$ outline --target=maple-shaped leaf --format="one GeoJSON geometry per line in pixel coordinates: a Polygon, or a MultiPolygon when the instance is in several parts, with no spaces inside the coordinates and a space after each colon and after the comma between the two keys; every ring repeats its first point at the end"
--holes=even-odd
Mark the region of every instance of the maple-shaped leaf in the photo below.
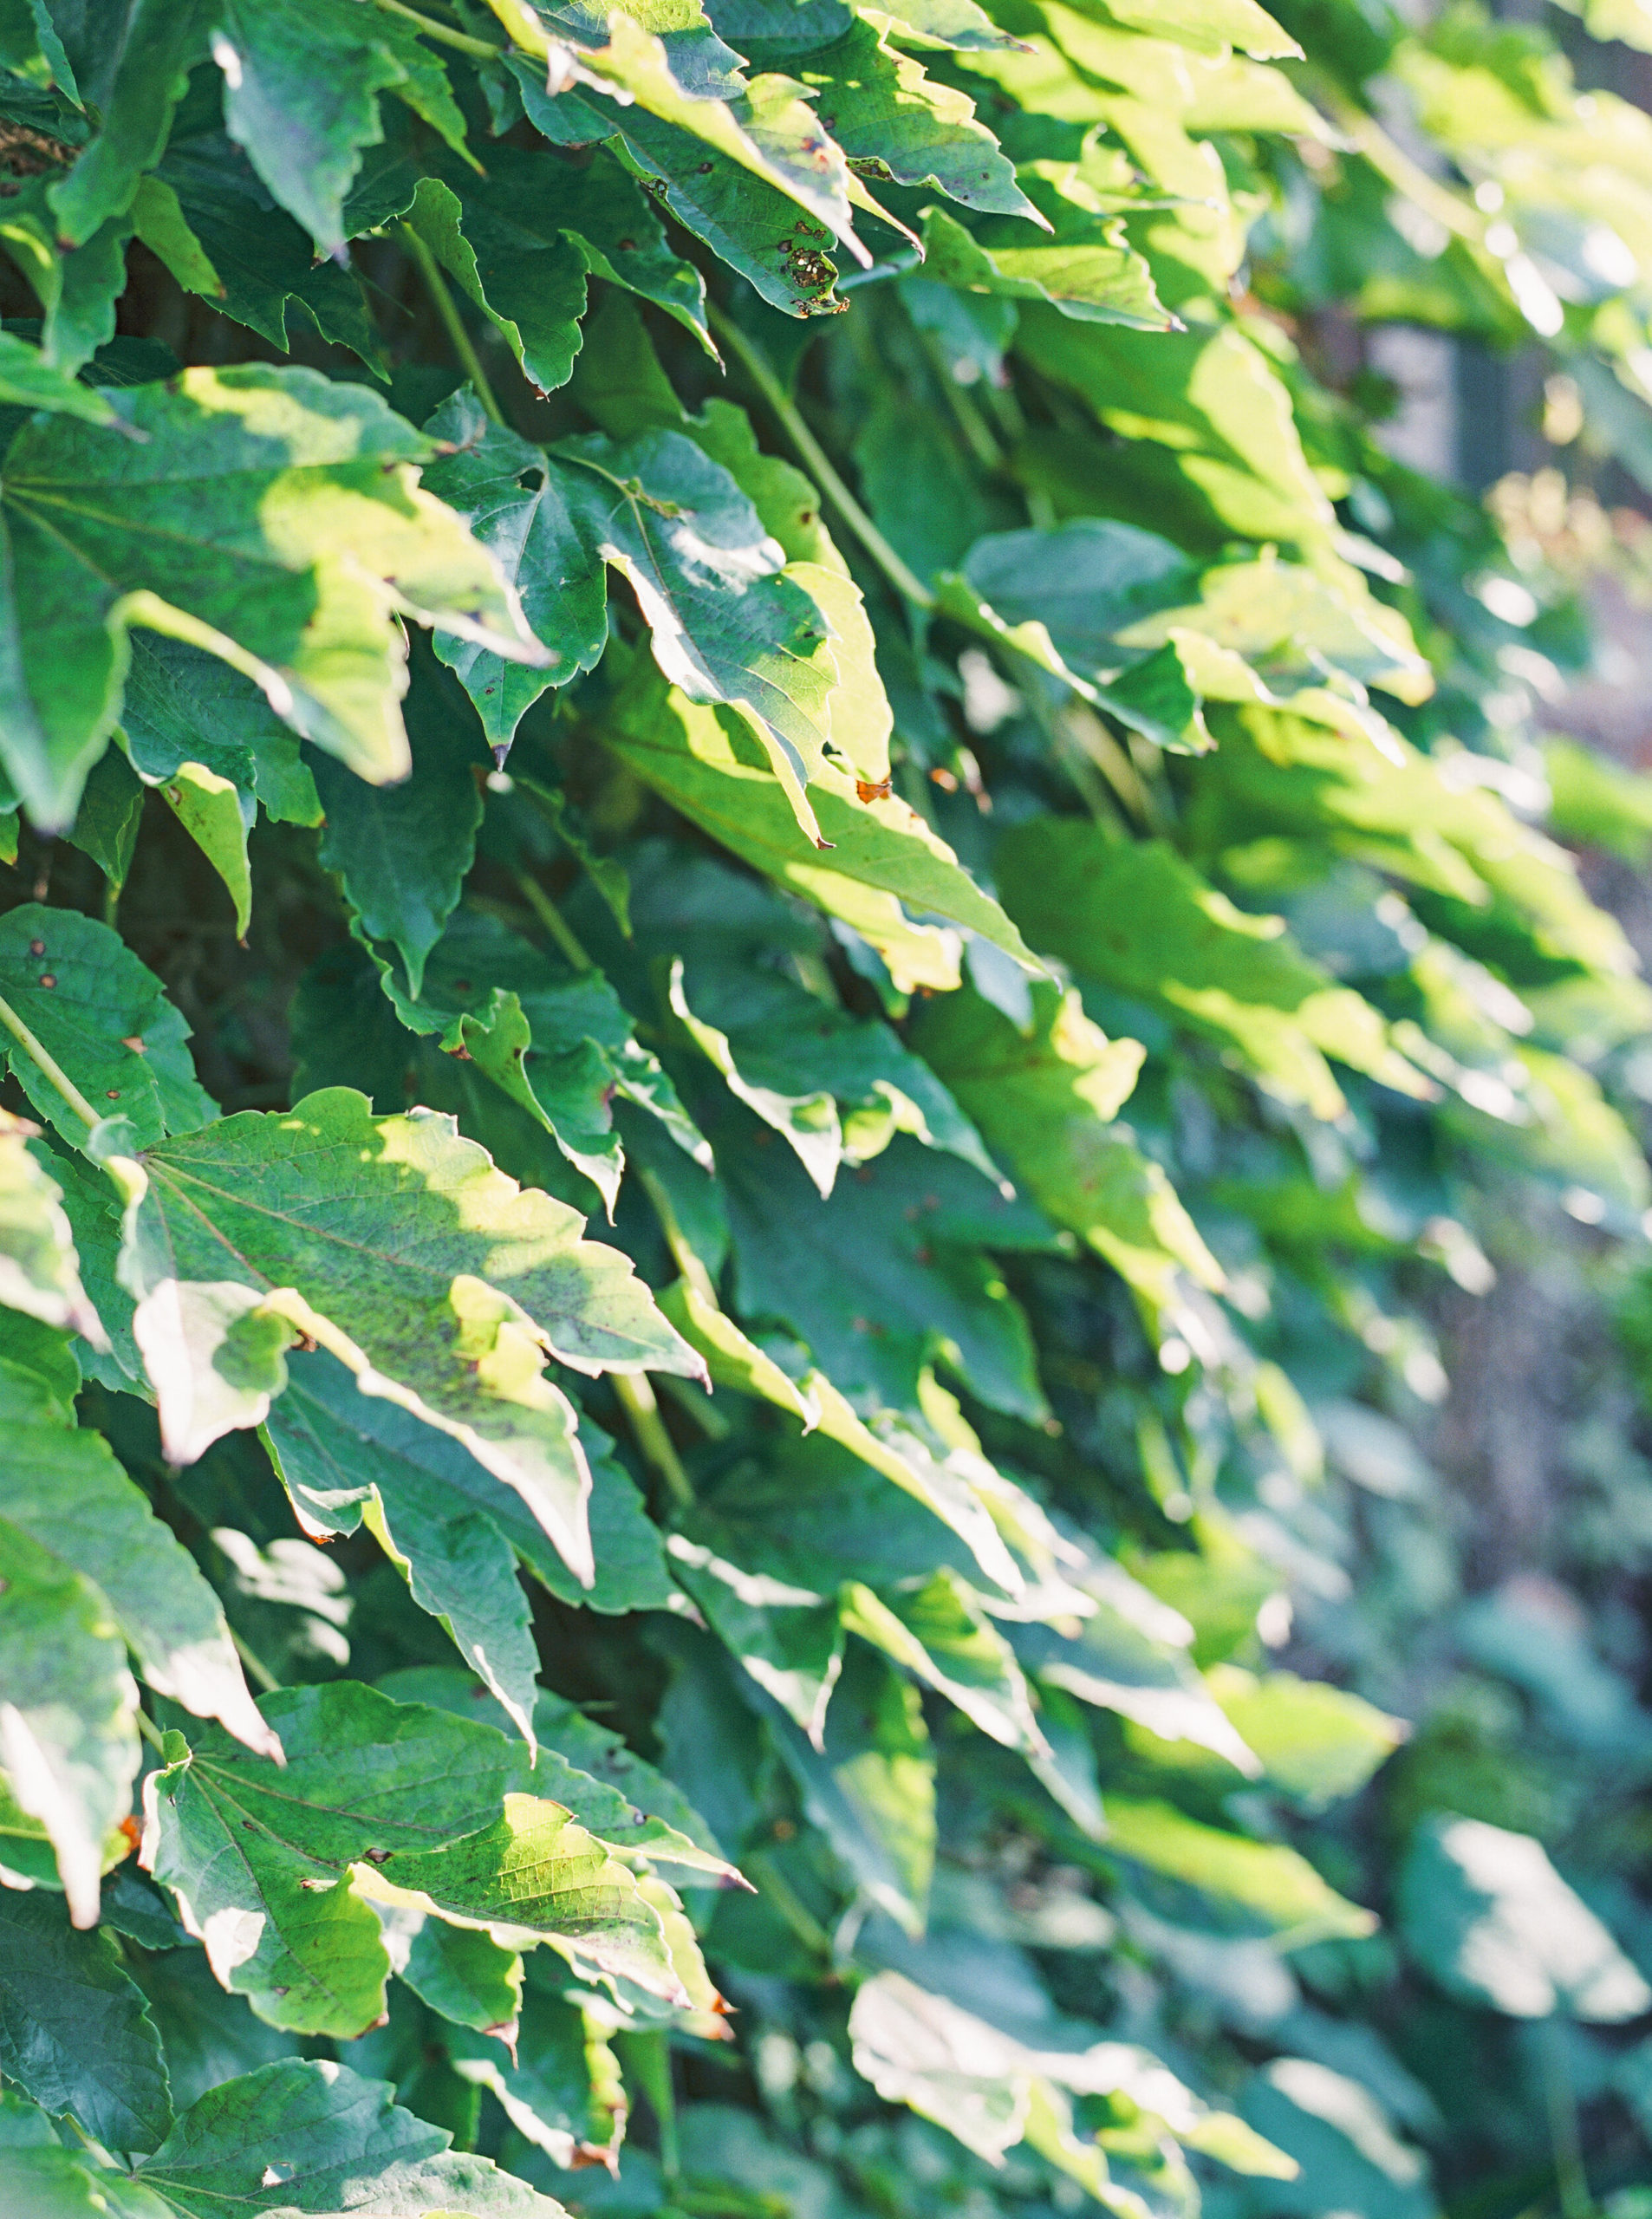
{"type": "Polygon", "coordinates": [[[583,1219],[545,1194],[517,1188],[443,1115],[374,1116],[365,1096],[341,1087],[310,1096],[288,1113],[243,1113],[144,1155],[146,1190],[132,1211],[120,1274],[139,1305],[132,1326],[159,1402],[163,1441],[173,1461],[191,1461],[225,1430],[259,1423],[286,1380],[279,1350],[301,1335],[320,1342],[354,1372],[364,1391],[386,1396],[455,1438],[523,1499],[584,1584],[594,1576],[586,1505],[591,1481],[571,1404],[543,1373],[548,1357],[585,1374],[654,1368],[698,1376],[703,1365],[661,1316],[621,1253],[582,1239],[583,1219]]]}
{"type": "Polygon", "coordinates": [[[432,446],[364,387],[332,383],[311,371],[250,365],[110,392],[122,429],[42,414],[27,422],[10,448],[1,505],[8,553],[0,609],[0,756],[25,802],[43,826],[65,824],[120,713],[126,628],[140,623],[209,649],[254,678],[283,719],[375,782],[405,776],[409,759],[400,712],[406,656],[399,615],[485,639],[498,651],[533,661],[540,655],[491,558],[416,478],[432,446]]]}

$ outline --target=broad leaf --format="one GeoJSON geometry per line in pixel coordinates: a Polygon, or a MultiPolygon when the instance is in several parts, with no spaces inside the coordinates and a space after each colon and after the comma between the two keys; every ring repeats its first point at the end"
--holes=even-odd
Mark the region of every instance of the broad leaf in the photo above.
{"type": "Polygon", "coordinates": [[[380,782],[403,775],[408,759],[399,707],[404,650],[393,620],[399,612],[478,633],[508,654],[538,655],[488,557],[413,480],[429,445],[362,387],[331,384],[312,372],[250,366],[115,392],[111,403],[133,437],[61,418],[36,418],[18,435],[7,455],[4,520],[10,544],[6,603],[0,615],[0,681],[5,765],[27,803],[48,825],[64,823],[119,712],[126,626],[140,622],[210,649],[252,676],[286,722],[380,782]]]}
{"type": "Polygon", "coordinates": [[[1032,937],[1080,971],[1165,1012],[1234,1051],[1272,1090],[1325,1118],[1340,1114],[1343,1099],[1325,1059],[1332,1056],[1403,1092],[1426,1096],[1429,1083],[1390,1044],[1378,1012],[1349,988],[1337,986],[1290,945],[1278,920],[1246,914],[1206,884],[1168,846],[1156,843],[1113,843],[1098,827],[1045,820],[1011,835],[1000,852],[1000,869],[1013,912],[1032,937]]]}
{"type": "Polygon", "coordinates": [[[364,1097],[340,1088],[310,1096],[291,1114],[246,1113],[146,1156],[148,1185],[128,1236],[122,1277],[140,1304],[133,1328],[161,1402],[163,1435],[178,1461],[191,1461],[225,1429],[261,1422],[284,1379],[276,1351],[299,1331],[311,1334],[380,1393],[452,1435],[524,1500],[585,1585],[594,1576],[585,1508],[590,1478],[567,1398],[542,1375],[547,1356],[581,1371],[701,1369],[615,1252],[581,1240],[582,1220],[544,1194],[523,1192],[441,1116],[374,1118],[364,1097]]]}
{"type": "Polygon", "coordinates": [[[250,1747],[277,1757],[280,1746],[252,1703],[218,1602],[187,1552],[120,1469],[101,1434],[65,1422],[49,1395],[5,1362],[7,1333],[0,1325],[0,1520],[49,1556],[62,1573],[83,1575],[101,1595],[149,1684],[198,1715],[218,1718],[250,1747]]]}
{"type": "Polygon", "coordinates": [[[327,2219],[355,2210],[406,2216],[450,2214],[467,2219],[560,2219],[563,2207],[479,2157],[450,2151],[448,2133],[393,2104],[391,2089],[331,2062],[285,2059],[211,2090],[185,2114],[160,2149],[138,2168],[133,2180],[154,2203],[137,2209],[142,2219],[154,2208],[178,2219],[216,2219],[229,2201],[249,2210],[315,2214],[327,2219]]]}
{"type": "Polygon", "coordinates": [[[1131,1039],[1110,1041],[1083,1014],[1077,992],[1037,982],[1032,988],[1033,1022],[1024,1032],[972,991],[929,1003],[915,1036],[916,1044],[1048,1215],[1089,1241],[1148,1302],[1159,1308],[1172,1299],[1179,1271],[1208,1287],[1220,1287],[1223,1276],[1158,1163],[1141,1153],[1129,1132],[1112,1123],[1135,1083],[1144,1051],[1131,1039]]]}
{"type": "Polygon", "coordinates": [[[114,2152],[152,2151],[163,2140],[172,2123],[172,2108],[160,2041],[140,1990],[124,1970],[118,1944],[107,1928],[84,1934],[71,1928],[60,1899],[39,1890],[27,1895],[8,1889],[0,1893],[0,2071],[49,2112],[71,2116],[85,2131],[114,2152]]]}
{"type": "MultiPolygon", "coordinates": [[[[213,1116],[214,1105],[195,1080],[185,1019],[166,997],[159,981],[108,927],[74,911],[29,903],[10,910],[0,922],[0,991],[100,1115],[129,1120],[137,1145],[151,1145],[168,1133],[193,1130],[213,1116]]],[[[33,1106],[75,1147],[86,1141],[87,1126],[17,1039],[9,1032],[0,1046],[33,1106]]]]}
{"type": "Polygon", "coordinates": [[[62,1208],[62,1192],[29,1149],[28,1142],[36,1129],[8,1113],[0,1118],[0,1304],[55,1327],[70,1327],[100,1347],[106,1344],[103,1329],[81,1284],[71,1226],[62,1208]]]}

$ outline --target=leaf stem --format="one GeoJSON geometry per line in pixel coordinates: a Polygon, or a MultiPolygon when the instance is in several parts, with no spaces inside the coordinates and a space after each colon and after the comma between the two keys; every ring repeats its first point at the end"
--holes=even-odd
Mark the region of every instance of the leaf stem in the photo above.
{"type": "Polygon", "coordinates": [[[663,1422],[651,1383],[645,1374],[613,1374],[609,1376],[643,1455],[662,1476],[680,1508],[693,1507],[695,1499],[693,1487],[663,1422]]]}
{"type": "Polygon", "coordinates": [[[400,16],[414,24],[421,35],[478,58],[494,58],[506,53],[506,48],[484,41],[433,20],[400,0],[375,0],[375,3],[381,10],[400,16]]]}
{"type": "Polygon", "coordinates": [[[10,1031],[21,1046],[78,1116],[84,1120],[89,1129],[101,1123],[99,1115],[10,1004],[0,996],[0,1023],[10,1031]]]}
{"type": "Polygon", "coordinates": [[[592,960],[547,893],[528,873],[517,874],[517,886],[541,923],[574,967],[582,972],[595,968],[592,960]]]}
{"type": "Polygon", "coordinates": [[[934,594],[921,582],[891,545],[853,495],[756,345],[716,303],[707,303],[707,316],[712,329],[742,365],[839,513],[896,590],[919,608],[930,611],[937,606],[934,594]]]}
{"type": "Polygon", "coordinates": [[[230,1628],[231,1639],[248,1674],[266,1694],[279,1691],[282,1683],[233,1628],[230,1628]]]}
{"type": "Polygon", "coordinates": [[[137,1722],[143,1736],[157,1752],[164,1754],[164,1737],[155,1723],[140,1708],[137,1713],[137,1722]]]}
{"type": "Polygon", "coordinates": [[[495,423],[504,426],[505,420],[473,342],[434,255],[427,243],[413,225],[402,221],[397,227],[399,237],[417,266],[423,282],[456,353],[472,385],[485,413],[495,423]]]}

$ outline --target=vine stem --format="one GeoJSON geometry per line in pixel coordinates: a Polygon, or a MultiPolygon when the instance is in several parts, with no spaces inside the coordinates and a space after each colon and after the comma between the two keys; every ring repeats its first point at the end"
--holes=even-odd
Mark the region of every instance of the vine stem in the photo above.
{"type": "Polygon", "coordinates": [[[695,1500],[693,1487],[664,1423],[651,1383],[645,1374],[614,1374],[609,1378],[643,1454],[664,1479],[677,1504],[683,1508],[692,1507],[695,1500]]]}
{"type": "Polygon", "coordinates": [[[264,1693],[279,1692],[282,1683],[234,1629],[230,1628],[231,1638],[246,1671],[264,1693]]]}
{"type": "Polygon", "coordinates": [[[23,1048],[74,1111],[92,1129],[101,1122],[100,1116],[10,1004],[0,996],[0,1021],[10,1030],[23,1048]]]}
{"type": "Polygon", "coordinates": [[[395,15],[414,24],[420,34],[472,56],[479,58],[495,58],[508,50],[504,48],[478,38],[435,21],[406,4],[405,0],[376,0],[377,6],[383,11],[395,15]]]}
{"type": "Polygon", "coordinates": [[[517,875],[517,886],[537,917],[576,970],[582,972],[594,968],[592,960],[550,897],[530,875],[523,873],[517,875]]]}
{"type": "Polygon", "coordinates": [[[907,565],[848,487],[759,350],[734,322],[714,303],[707,302],[707,316],[712,329],[740,362],[832,503],[896,590],[919,608],[932,611],[937,605],[935,595],[907,565]]]}
{"type": "Polygon", "coordinates": [[[422,280],[463,368],[472,381],[484,411],[493,422],[504,426],[506,422],[475,347],[433,251],[414,227],[404,221],[397,226],[399,238],[418,267],[422,280]]]}

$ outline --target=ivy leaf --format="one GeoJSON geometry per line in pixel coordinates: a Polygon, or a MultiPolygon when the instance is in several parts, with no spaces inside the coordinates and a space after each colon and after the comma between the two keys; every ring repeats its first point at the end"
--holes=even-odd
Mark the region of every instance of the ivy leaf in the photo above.
{"type": "Polygon", "coordinates": [[[175,195],[179,218],[196,251],[187,262],[172,256],[171,266],[180,283],[286,353],[295,328],[349,348],[371,366],[380,361],[380,344],[359,277],[330,257],[315,261],[311,242],[301,226],[271,198],[240,148],[220,130],[174,139],[153,181],[175,195]]]}
{"type": "Polygon", "coordinates": [[[956,1573],[942,1569],[914,1591],[881,1596],[862,1581],[848,1583],[842,1600],[844,1629],[871,1643],[900,1665],[947,1696],[979,1730],[1001,1744],[1044,1759],[1050,1749],[1034,1715],[1031,1695],[1012,1649],[956,1573]]]}
{"type": "Polygon", "coordinates": [[[108,219],[127,211],[140,175],[156,162],[166,145],[174,108],[185,92],[189,69],[203,56],[206,9],[197,0],[140,0],[120,17],[101,20],[92,72],[79,88],[101,114],[101,129],[67,176],[49,189],[59,236],[67,244],[81,245],[108,219]]]}
{"type": "Polygon", "coordinates": [[[64,823],[119,712],[125,628],[137,621],[210,649],[254,678],[283,719],[374,780],[403,776],[408,758],[399,706],[403,656],[397,612],[484,637],[506,654],[537,655],[496,571],[452,516],[413,484],[413,466],[428,457],[428,444],[362,387],[331,383],[313,372],[247,366],[114,391],[111,404],[139,439],[57,417],[36,417],[21,430],[8,452],[3,512],[10,539],[9,591],[0,614],[0,754],[30,811],[47,827],[64,823]]]}
{"type": "Polygon", "coordinates": [[[71,415],[90,423],[107,426],[119,421],[106,395],[49,362],[40,348],[10,332],[0,332],[0,403],[30,410],[45,409],[71,415]]]}
{"type": "Polygon", "coordinates": [[[53,1846],[73,1923],[83,1929],[97,1923],[103,1845],[111,1831],[127,1812],[140,1757],[135,1723],[137,1694],[126,1664],[125,1647],[101,1594],[88,1578],[66,1569],[8,1522],[0,1521],[0,1757],[17,1806],[43,1825],[53,1846]]]}
{"type": "Polygon", "coordinates": [[[1149,1304],[1161,1307],[1172,1300],[1179,1270],[1207,1288],[1220,1289],[1224,1277],[1160,1165],[1145,1156],[1112,1121],[1135,1083],[1145,1052],[1135,1040],[1109,1040],[1084,1016],[1077,993],[1038,980],[1031,987],[1032,1018],[1024,1031],[968,989],[926,1005],[914,1034],[914,1043],[969,1110],[1047,1215],[1089,1241],[1149,1304]]]}
{"type": "Polygon", "coordinates": [[[1419,1829],[1406,1858],[1400,1882],[1400,1908],[1407,1945],[1418,1963],[1448,1993],[1514,2018],[1541,2019],[1558,2013],[1590,2023],[1618,2023],[1641,2016],[1652,2002],[1652,1990],[1601,1921],[1560,1876],[1538,1841],[1480,1821],[1447,1815],[1432,1818],[1419,1829]]]}
{"type": "Polygon", "coordinates": [[[923,919],[936,915],[975,932],[1031,972],[1042,968],[997,901],[976,884],[952,850],[907,804],[894,797],[862,804],[851,780],[826,764],[812,780],[808,800],[832,856],[829,863],[815,852],[797,826],[790,798],[773,771],[756,762],[716,715],[634,665],[630,678],[602,720],[602,736],[625,762],[693,823],[741,859],[853,927],[885,956],[898,987],[956,986],[959,944],[927,921],[914,923],[902,903],[923,919]]]}
{"type": "Polygon", "coordinates": [[[36,1129],[9,1113],[0,1114],[0,1305],[53,1326],[73,1329],[99,1347],[107,1346],[102,1326],[81,1283],[71,1225],[62,1207],[62,1191],[29,1150],[28,1140],[36,1129]]]}
{"type": "Polygon", "coordinates": [[[565,684],[598,661],[608,640],[605,578],[600,567],[585,560],[564,472],[553,470],[545,452],[487,419],[473,395],[461,392],[443,406],[426,427],[431,436],[453,447],[425,473],[427,488],[459,511],[518,595],[527,621],[546,652],[543,664],[531,667],[503,659],[475,642],[438,631],[433,641],[438,654],[457,672],[471,697],[495,753],[509,748],[523,714],[549,687],[565,684]]]}
{"type": "Polygon", "coordinates": [[[790,1142],[823,1194],[830,1194],[841,1162],[861,1163],[880,1154],[899,1130],[956,1156],[997,1183],[1000,1176],[969,1121],[932,1072],[881,1023],[851,1018],[836,1001],[809,991],[772,953],[795,934],[783,904],[706,860],[667,872],[650,869],[638,889],[635,928],[641,945],[668,966],[667,999],[673,1014],[741,1099],[790,1142]]]}
{"type": "Polygon", "coordinates": [[[1042,222],[1038,211],[1017,185],[1015,171],[990,132],[974,120],[974,103],[951,86],[930,80],[917,60],[888,45],[870,23],[862,19],[842,38],[795,65],[798,81],[816,89],[821,126],[841,144],[850,162],[907,187],[931,184],[970,208],[1042,222]]]}
{"type": "Polygon", "coordinates": [[[69,1925],[59,1898],[39,1891],[26,1894],[10,1888],[0,1891],[0,2070],[49,2112],[71,2116],[94,2139],[116,2152],[153,2151],[172,2125],[172,2107],[160,2040],[141,1991],[125,1971],[114,1936],[106,1929],[80,1933],[69,1925]]]}
{"type": "Polygon", "coordinates": [[[955,1364],[983,1402],[1041,1421],[1044,1411],[1025,1318],[978,1243],[1044,1246],[1051,1237],[1031,1211],[1007,1204],[980,1175],[928,1154],[917,1162],[912,1142],[899,1140],[823,1202],[796,1162],[758,1148],[732,1120],[711,1133],[726,1188],[736,1246],[740,1306],[747,1318],[784,1321],[808,1344],[819,1364],[846,1395],[895,1411],[914,1409],[920,1370],[936,1356],[955,1364]]]}
{"type": "Polygon", "coordinates": [[[380,2014],[389,1964],[375,1916],[349,1884],[349,1867],[361,1858],[380,1864],[396,1848],[435,1846],[486,1827],[524,1769],[522,1751],[491,1728],[422,1706],[396,1704],[371,1689],[344,1682],[281,1692],[264,1700],[263,1715],[287,1754],[284,1767],[249,1754],[210,1731],[146,1786],[144,1865],[172,1892],[185,1927],[205,1942],[216,1976],[272,2024],[353,2039],[380,2014]]]}
{"type": "Polygon", "coordinates": [[[530,1741],[537,1664],[526,1598],[517,1580],[511,1532],[525,1522],[542,1556],[544,1539],[532,1522],[511,1514],[511,1495],[464,1449],[386,1402],[360,1395],[343,1368],[320,1352],[292,1360],[289,1386],[271,1407],[265,1434],[279,1475],[305,1528],[318,1539],[354,1531],[364,1517],[404,1575],[419,1605],[440,1619],[462,1654],[530,1741]]]}
{"type": "MultiPolygon", "coordinates": [[[[184,1018],[166,997],[160,983],[111,928],[75,911],[29,903],[11,910],[0,921],[0,991],[98,1110],[130,1120],[138,1146],[157,1142],[168,1132],[193,1129],[213,1117],[214,1105],[195,1080],[184,1018]]],[[[0,1047],[32,1105],[77,1148],[87,1138],[84,1123],[15,1039],[8,1036],[0,1047]]]]}
{"type": "Polygon", "coordinates": [[[625,2126],[626,2102],[617,2061],[591,2022],[573,2003],[532,1986],[524,1999],[520,2027],[513,2041],[514,2056],[507,2060],[493,2040],[472,2039],[445,2030],[447,2059],[462,2079],[493,2092],[517,2131],[560,2165],[582,2168],[615,2163],[625,2126]]]}
{"type": "Polygon", "coordinates": [[[221,1388],[239,1383],[225,1318],[251,1312],[316,1337],[378,1393],[452,1435],[528,1503],[583,1585],[594,1576],[584,1505],[590,1480],[568,1399],[541,1374],[548,1355],[584,1373],[651,1368],[696,1376],[702,1365],[658,1313],[621,1255],[579,1238],[582,1220],[547,1195],[521,1190],[439,1114],[376,1118],[362,1096],[339,1088],[308,1097],[289,1114],[245,1113],[146,1156],[149,1188],[134,1218],[121,1269],[140,1304],[133,1327],[160,1398],[163,1436],[188,1461],[223,1430],[262,1422],[280,1378],[249,1378],[244,1399],[226,1408],[221,1388]],[[201,1323],[178,1335],[192,1302],[201,1305],[201,1323]]]}
{"type": "Polygon", "coordinates": [[[1065,191],[1040,191],[1029,206],[1051,236],[1028,243],[1024,229],[997,221],[972,232],[943,209],[929,208],[924,219],[925,275],[964,293],[1048,303],[1065,317],[1161,333],[1176,323],[1158,296],[1148,264],[1128,244],[1123,219],[1084,205],[1083,185],[1073,180],[1065,191]]]}
{"type": "Polygon", "coordinates": [[[633,1020],[606,979],[592,967],[571,973],[483,912],[467,908],[456,917],[432,958],[421,999],[412,999],[392,969],[379,960],[383,987],[402,1023],[422,1036],[436,1035],[445,1054],[463,1054],[553,1136],[566,1159],[594,1183],[612,1215],[626,1159],[613,1114],[615,1100],[628,1101],[655,1118],[678,1147],[704,1168],[710,1168],[710,1148],[687,1116],[659,1059],[636,1042],[633,1020]]]}
{"type": "Polygon", "coordinates": [[[445,2019],[513,2045],[517,2039],[523,1993],[523,1960],[518,1953],[503,1949],[481,1929],[454,1925],[439,1918],[426,1918],[414,1936],[399,1976],[445,2019]]]}
{"type": "Polygon", "coordinates": [[[363,151],[383,138],[377,94],[393,88],[453,142],[463,143],[464,127],[440,65],[404,23],[340,0],[224,0],[212,41],[212,54],[224,81],[224,122],[274,197],[314,237],[318,254],[333,254],[345,244],[343,203],[360,166],[363,151]]]}
{"type": "Polygon", "coordinates": [[[480,2157],[449,2152],[447,2132],[393,2105],[391,2088],[328,2061],[283,2059],[209,2091],[185,2114],[160,2149],[137,2168],[133,2181],[178,2219],[216,2219],[229,2202],[249,2209],[314,2214],[323,2219],[355,2209],[370,2211],[387,2183],[406,2213],[467,2215],[465,2219],[560,2219],[562,2206],[480,2157]]]}
{"type": "Polygon", "coordinates": [[[775,1747],[796,1782],[805,1812],[867,1896],[910,1935],[921,1931],[933,1873],[935,1847],[935,1767],[917,1693],[874,1651],[851,1650],[824,1728],[823,1747],[818,1752],[774,1700],[749,1682],[741,1689],[746,1701],[764,1716],[775,1747]]]}
{"type": "Polygon", "coordinates": [[[473,744],[474,729],[462,697],[440,672],[421,670],[412,689],[406,715],[413,756],[412,777],[393,786],[371,787],[341,765],[318,758],[312,767],[326,818],[318,856],[324,869],[335,871],[367,937],[393,942],[402,956],[413,995],[421,991],[426,958],[441,936],[473,860],[484,802],[474,771],[486,761],[473,744]]]}
{"type": "Polygon", "coordinates": [[[998,852],[999,871],[1018,920],[1054,954],[1233,1051],[1281,1099],[1301,1102],[1321,1118],[1340,1115],[1344,1100],[1324,1058],[1333,1056],[1402,1093],[1426,1097],[1430,1083],[1391,1045],[1378,1012],[1350,988],[1337,986],[1284,939],[1278,921],[1246,914],[1211,888],[1168,846],[1156,842],[1114,843],[1097,827],[1047,819],[1010,834],[998,852]]]}
{"type": "MultiPolygon", "coordinates": [[[[0,1519],[54,1560],[60,1572],[83,1574],[101,1595],[149,1684],[198,1716],[218,1718],[251,1748],[278,1757],[280,1749],[251,1701],[218,1600],[186,1551],[123,1473],[101,1435],[66,1422],[45,1387],[7,1363],[0,1363],[0,1519]]],[[[10,1352],[4,1329],[0,1326],[0,1358],[10,1352]]]]}
{"type": "Polygon", "coordinates": [[[548,1939],[578,1968],[634,1981],[647,1993],[674,2004],[686,2001],[686,1993],[671,1962],[659,1915],[640,1891],[636,1877],[578,1825],[560,1804],[515,1793],[506,1795],[503,1813],[490,1827],[441,1851],[394,1853],[374,1869],[392,1902],[411,1900],[422,1908],[486,1929],[505,1947],[521,1947],[548,1939]]]}
{"type": "Polygon", "coordinates": [[[407,219],[467,294],[491,317],[536,388],[546,393],[565,384],[581,342],[579,320],[585,311],[588,277],[623,287],[667,310],[709,346],[705,318],[704,282],[697,270],[668,251],[660,223],[641,191],[608,153],[599,152],[589,167],[576,168],[545,152],[530,153],[506,146],[490,148],[487,179],[471,177],[454,162],[438,178],[422,178],[407,219]]]}
{"type": "MultiPolygon", "coordinates": [[[[312,826],[321,823],[322,810],[311,772],[302,759],[297,736],[276,714],[252,681],[211,654],[158,633],[140,632],[133,634],[121,721],[127,757],[146,785],[162,785],[192,763],[228,782],[250,804],[255,799],[276,820],[312,826]]],[[[113,750],[102,763],[116,759],[113,750]]]]}

